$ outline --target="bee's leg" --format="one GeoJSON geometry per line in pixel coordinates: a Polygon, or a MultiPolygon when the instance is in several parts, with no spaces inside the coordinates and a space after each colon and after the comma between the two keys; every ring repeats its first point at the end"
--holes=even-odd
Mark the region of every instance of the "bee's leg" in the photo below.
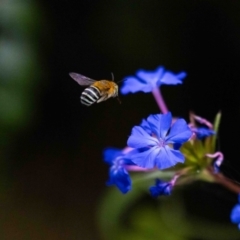
{"type": "Polygon", "coordinates": [[[121,101],[119,97],[117,95],[116,98],[119,103],[120,105],[121,103],[121,101]]]}
{"type": "Polygon", "coordinates": [[[111,97],[116,98],[119,103],[121,104],[121,101],[118,95],[118,94],[117,90],[115,93],[114,91],[111,95],[107,96],[110,98],[111,97]]]}
{"type": "Polygon", "coordinates": [[[104,95],[99,99],[98,99],[97,103],[104,101],[108,99],[108,95],[104,95]]]}

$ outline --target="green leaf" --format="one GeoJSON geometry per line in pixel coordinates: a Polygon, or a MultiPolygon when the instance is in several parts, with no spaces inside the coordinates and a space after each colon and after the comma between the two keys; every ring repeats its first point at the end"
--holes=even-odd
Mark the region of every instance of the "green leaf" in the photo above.
{"type": "Polygon", "coordinates": [[[221,119],[221,112],[217,113],[217,114],[214,121],[213,129],[216,133],[216,134],[212,136],[212,151],[215,151],[216,146],[216,142],[218,134],[219,127],[221,119]]]}

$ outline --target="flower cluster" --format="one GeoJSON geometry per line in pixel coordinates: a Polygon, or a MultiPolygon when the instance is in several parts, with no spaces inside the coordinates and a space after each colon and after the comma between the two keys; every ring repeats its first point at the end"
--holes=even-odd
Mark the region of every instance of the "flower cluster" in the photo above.
{"type": "MultiPolygon", "coordinates": [[[[109,172],[109,179],[106,185],[115,185],[121,192],[125,194],[134,188],[134,180],[129,172],[140,172],[148,177],[153,182],[149,186],[149,191],[152,197],[156,198],[162,195],[170,195],[172,191],[175,187],[189,183],[199,179],[204,181],[215,182],[222,184],[235,192],[240,193],[240,188],[222,174],[220,168],[224,158],[222,151],[215,152],[217,133],[220,121],[220,113],[217,114],[213,124],[207,120],[191,112],[188,124],[183,118],[173,118],[165,103],[160,90],[161,84],[172,85],[181,84],[186,75],[185,71],[177,74],[167,71],[161,66],[153,71],[149,71],[141,70],[137,71],[135,76],[127,76],[121,89],[121,94],[135,93],[141,91],[145,93],[153,92],[152,93],[160,109],[160,113],[150,115],[138,125],[133,127],[130,135],[127,140],[127,145],[124,149],[108,148],[104,150],[104,161],[110,165],[109,172]]],[[[240,204],[237,204],[232,211],[231,216],[231,221],[240,225],[240,204]]]]}

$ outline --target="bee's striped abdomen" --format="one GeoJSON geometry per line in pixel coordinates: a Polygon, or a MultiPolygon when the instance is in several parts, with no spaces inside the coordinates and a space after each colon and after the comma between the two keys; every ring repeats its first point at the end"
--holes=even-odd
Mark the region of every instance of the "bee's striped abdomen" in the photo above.
{"type": "Polygon", "coordinates": [[[89,86],[91,87],[87,87],[82,93],[80,99],[81,99],[81,103],[84,105],[89,106],[96,102],[100,97],[100,91],[98,90],[99,89],[93,86],[89,86]]]}

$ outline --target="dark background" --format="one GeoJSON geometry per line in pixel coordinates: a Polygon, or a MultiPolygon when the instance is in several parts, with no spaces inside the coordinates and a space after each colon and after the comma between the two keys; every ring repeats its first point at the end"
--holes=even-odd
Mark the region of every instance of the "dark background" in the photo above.
{"type": "MultiPolygon", "coordinates": [[[[223,115],[220,130],[220,147],[226,158],[225,170],[232,178],[240,179],[236,172],[239,162],[238,150],[239,122],[239,98],[240,22],[240,3],[236,1],[159,1],[155,0],[147,1],[94,0],[88,1],[38,1],[34,8],[38,15],[38,24],[32,23],[37,32],[31,40],[37,46],[38,66],[30,71],[34,73],[31,80],[37,82],[31,93],[33,106],[28,120],[12,132],[6,144],[2,144],[1,152],[4,164],[2,168],[1,231],[2,239],[99,239],[96,220],[97,207],[105,188],[105,183],[108,177],[108,169],[102,160],[102,150],[106,147],[111,146],[123,148],[132,127],[150,114],[160,112],[151,94],[138,93],[133,95],[121,96],[121,105],[114,99],[87,108],[80,104],[79,97],[83,89],[68,76],[68,72],[77,72],[95,79],[110,79],[113,71],[116,82],[133,73],[140,68],[152,70],[161,65],[174,72],[186,71],[188,75],[181,86],[163,86],[162,91],[169,108],[175,116],[181,116],[187,119],[189,110],[212,121],[220,109],[223,115]]],[[[228,205],[234,203],[232,194],[228,205]]]]}

